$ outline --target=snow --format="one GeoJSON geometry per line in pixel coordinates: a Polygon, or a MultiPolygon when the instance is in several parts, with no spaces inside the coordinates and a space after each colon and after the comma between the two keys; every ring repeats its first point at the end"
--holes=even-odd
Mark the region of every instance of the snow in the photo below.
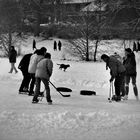
{"type": "MultiPolygon", "coordinates": [[[[61,53],[60,51],[53,52],[53,42],[54,40],[58,41],[60,39],[46,40],[36,39],[38,48],[45,46],[52,55],[52,59],[54,63],[54,70],[51,79],[52,83],[57,87],[62,86],[72,89],[72,93],[62,93],[65,94],[71,94],[71,97],[62,97],[50,84],[53,105],[48,105],[45,98],[37,104],[31,104],[32,98],[33,97],[25,95],[19,95],[18,90],[22,79],[22,75],[20,71],[16,74],[15,73],[9,74],[10,65],[8,59],[4,58],[0,58],[0,93],[1,97],[0,106],[0,140],[55,140],[53,139],[62,140],[130,140],[139,140],[140,136],[140,101],[136,101],[132,88],[132,84],[130,83],[129,101],[115,102],[109,103],[107,99],[109,92],[109,70],[106,71],[104,62],[95,62],[69,61],[63,60],[63,54],[66,53],[64,47],[61,53]],[[80,90],[95,90],[97,95],[89,96],[84,96],[80,95],[80,90]],[[70,68],[68,68],[66,72],[59,70],[58,63],[70,64],[70,68]]],[[[28,42],[27,40],[28,46],[24,45],[21,50],[24,54],[32,51],[32,37],[29,37],[28,42]]],[[[137,85],[139,89],[140,83],[140,72],[139,74],[140,66],[140,54],[136,52],[137,68],[138,73],[137,78],[137,85]]],[[[114,50],[107,47],[108,53],[113,53],[114,50]]],[[[22,57],[18,57],[16,67],[17,67],[22,57]]],[[[115,46],[117,45],[117,41],[114,41],[115,46]]],[[[41,91],[45,88],[42,86],[41,91]]]]}

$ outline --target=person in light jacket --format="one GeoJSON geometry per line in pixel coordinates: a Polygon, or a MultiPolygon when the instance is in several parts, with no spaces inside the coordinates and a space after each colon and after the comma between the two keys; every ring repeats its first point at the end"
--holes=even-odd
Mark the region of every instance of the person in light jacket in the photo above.
{"type": "Polygon", "coordinates": [[[29,65],[28,70],[29,74],[30,72],[31,78],[31,82],[29,91],[29,95],[33,95],[34,93],[34,87],[36,78],[35,80],[35,74],[38,62],[42,59],[43,59],[47,49],[44,47],[43,47],[40,49],[35,51],[35,53],[31,56],[29,65]]]}
{"type": "Polygon", "coordinates": [[[36,81],[36,85],[35,92],[32,102],[34,103],[38,103],[39,100],[38,99],[40,89],[40,85],[41,81],[42,81],[45,87],[46,93],[46,99],[48,103],[48,104],[52,104],[51,95],[50,97],[50,92],[49,81],[52,74],[53,68],[53,63],[51,59],[51,55],[50,53],[46,53],[45,56],[45,58],[40,61],[37,65],[36,74],[35,72],[36,81]]]}

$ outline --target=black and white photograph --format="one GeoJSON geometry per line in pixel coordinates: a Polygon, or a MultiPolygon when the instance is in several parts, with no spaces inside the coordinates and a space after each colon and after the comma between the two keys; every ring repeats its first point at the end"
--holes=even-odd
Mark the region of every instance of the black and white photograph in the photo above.
{"type": "Polygon", "coordinates": [[[140,140],[140,48],[140,0],[0,0],[0,96],[0,140],[140,140]]]}

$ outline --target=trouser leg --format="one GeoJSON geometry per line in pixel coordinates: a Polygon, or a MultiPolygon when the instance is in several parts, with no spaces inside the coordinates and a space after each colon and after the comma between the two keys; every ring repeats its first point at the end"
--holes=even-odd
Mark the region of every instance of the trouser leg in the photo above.
{"type": "Polygon", "coordinates": [[[29,91],[29,85],[31,78],[29,73],[26,73],[25,76],[25,86],[29,91]]]}
{"type": "Polygon", "coordinates": [[[15,66],[15,63],[13,63],[13,68],[15,71],[16,74],[18,72],[15,66]]]}
{"type": "Polygon", "coordinates": [[[138,90],[136,85],[133,85],[133,89],[135,96],[138,96],[138,90]]]}
{"type": "Polygon", "coordinates": [[[115,94],[118,96],[120,96],[121,83],[120,79],[118,78],[120,77],[116,77],[114,84],[115,88],[115,94]]]}
{"type": "Polygon", "coordinates": [[[49,81],[46,79],[41,79],[45,86],[46,92],[46,98],[47,102],[52,102],[51,98],[50,93],[49,81]]]}
{"type": "Polygon", "coordinates": [[[11,63],[11,67],[9,73],[12,73],[13,71],[13,63],[11,63]]]}
{"type": "Polygon", "coordinates": [[[131,77],[132,79],[133,90],[136,97],[137,95],[138,97],[138,91],[136,83],[136,75],[135,75],[131,77]]]}
{"type": "Polygon", "coordinates": [[[129,85],[126,85],[125,88],[125,93],[128,97],[129,89],[129,85]]]}
{"type": "Polygon", "coordinates": [[[125,80],[123,75],[123,78],[121,86],[121,96],[125,96],[125,80]]]}
{"type": "Polygon", "coordinates": [[[33,93],[34,89],[35,81],[35,74],[31,74],[31,80],[29,92],[32,93],[33,93]]]}
{"type": "Polygon", "coordinates": [[[21,85],[19,89],[19,91],[23,91],[23,90],[25,87],[26,81],[25,74],[26,73],[22,72],[23,78],[21,85]]]}
{"type": "Polygon", "coordinates": [[[130,77],[131,76],[127,75],[125,77],[125,93],[128,97],[129,92],[129,89],[130,77]]]}
{"type": "Polygon", "coordinates": [[[35,81],[36,84],[35,91],[34,95],[33,100],[37,100],[38,97],[40,92],[40,87],[41,79],[40,78],[36,78],[36,83],[35,81]]]}

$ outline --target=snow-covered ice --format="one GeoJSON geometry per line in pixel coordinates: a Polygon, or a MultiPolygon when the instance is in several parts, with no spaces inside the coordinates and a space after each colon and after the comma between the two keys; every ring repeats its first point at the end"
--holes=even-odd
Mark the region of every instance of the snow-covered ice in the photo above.
{"type": "MultiPolygon", "coordinates": [[[[18,90],[22,79],[22,75],[20,71],[16,74],[9,74],[10,65],[8,59],[4,58],[0,58],[0,93],[1,97],[0,104],[0,140],[69,140],[136,140],[140,140],[140,101],[136,101],[135,97],[133,92],[131,82],[130,87],[129,100],[127,101],[109,103],[107,99],[109,92],[109,77],[110,79],[109,70],[107,72],[105,68],[105,63],[101,62],[95,62],[67,61],[62,60],[63,52],[56,51],[55,53],[53,50],[53,40],[46,40],[42,41],[38,38],[37,47],[45,46],[52,55],[52,59],[54,63],[54,70],[52,75],[51,80],[57,87],[61,86],[67,87],[72,89],[71,97],[62,97],[50,84],[53,105],[47,105],[45,98],[37,104],[31,104],[32,98],[33,97],[25,95],[19,95],[18,90]],[[97,96],[84,96],[80,95],[80,90],[92,90],[96,91],[97,96]],[[65,72],[61,71],[58,67],[58,63],[70,64],[72,66],[65,72]]],[[[138,89],[140,86],[140,60],[140,54],[136,53],[138,77],[137,75],[137,83],[138,89]]],[[[28,39],[28,46],[22,48],[22,52],[26,53],[31,51],[31,46],[32,40],[28,39]]],[[[22,57],[18,57],[16,65],[17,66],[22,57]]],[[[115,41],[115,47],[117,44],[115,41]]]]}

